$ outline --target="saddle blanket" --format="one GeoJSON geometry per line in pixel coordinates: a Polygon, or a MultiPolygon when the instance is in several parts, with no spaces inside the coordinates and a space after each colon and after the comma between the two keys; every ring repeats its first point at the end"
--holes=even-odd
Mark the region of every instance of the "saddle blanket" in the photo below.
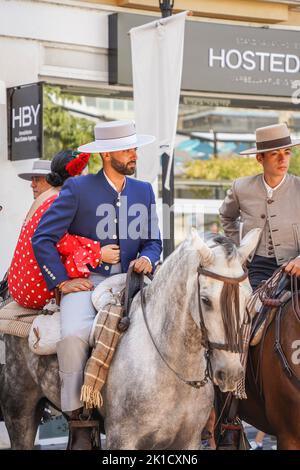
{"type": "MultiPolygon", "coordinates": [[[[59,309],[55,303],[54,298],[41,310],[31,309],[20,306],[17,302],[13,301],[8,303],[0,309],[0,334],[8,334],[20,337],[28,337],[32,328],[32,324],[37,317],[44,313],[55,313],[59,309]]],[[[125,286],[126,274],[120,274],[111,277],[100,283],[92,293],[92,301],[97,311],[98,312],[107,305],[119,303],[120,294],[125,286]]],[[[90,338],[91,346],[94,346],[94,333],[97,320],[95,317],[95,319],[90,338]]],[[[51,315],[53,323],[57,323],[59,320],[59,316],[51,315]]],[[[42,315],[42,317],[49,317],[49,315],[42,315]]]]}
{"type": "Polygon", "coordinates": [[[39,310],[30,309],[22,307],[14,301],[11,301],[2,308],[0,310],[0,333],[9,334],[20,337],[28,337],[33,320],[35,319],[40,312],[39,310]]]}
{"type": "MultiPolygon", "coordinates": [[[[35,310],[22,307],[13,300],[0,309],[0,335],[7,334],[25,338],[28,338],[29,348],[33,353],[41,355],[56,354],[57,343],[60,339],[60,315],[59,308],[56,304],[53,298],[44,308],[44,310],[35,310]]],[[[126,274],[120,274],[111,277],[100,283],[92,293],[92,301],[97,312],[91,332],[89,341],[91,348],[97,346],[96,356],[99,355],[98,349],[100,343],[105,351],[105,344],[110,345],[112,340],[114,343],[114,337],[118,336],[113,329],[116,325],[112,329],[112,325],[109,321],[107,326],[101,333],[98,325],[107,323],[107,311],[113,307],[118,306],[117,310],[122,314],[122,309],[119,308],[126,281],[126,274]]],[[[0,357],[1,363],[5,363],[5,351],[4,342],[0,340],[0,357]]],[[[94,374],[94,367],[92,367],[92,374],[94,374]]],[[[110,357],[106,362],[110,362],[110,357]]],[[[94,363],[94,359],[89,363],[94,363]]]]}

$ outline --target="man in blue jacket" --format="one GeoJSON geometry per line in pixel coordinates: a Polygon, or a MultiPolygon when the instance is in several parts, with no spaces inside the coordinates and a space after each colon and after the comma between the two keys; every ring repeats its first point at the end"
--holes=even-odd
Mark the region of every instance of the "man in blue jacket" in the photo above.
{"type": "MultiPolygon", "coordinates": [[[[126,177],[135,173],[137,159],[136,148],[154,142],[154,137],[147,135],[136,135],[134,121],[116,121],[96,125],[95,130],[95,141],[80,147],[80,151],[93,153],[100,152],[104,167],[98,174],[82,176],[68,179],[62,189],[59,196],[42,218],[32,240],[33,250],[49,289],[57,288],[62,292],[61,309],[61,340],[57,346],[57,350],[61,383],[61,409],[73,420],[79,419],[82,409],[80,398],[80,392],[83,381],[83,374],[89,351],[88,339],[96,312],[91,301],[91,290],[108,276],[126,272],[132,263],[136,272],[150,273],[159,261],[162,247],[157,218],[154,193],[151,184],[126,177]],[[89,279],[81,278],[70,280],[56,248],[56,244],[66,232],[86,237],[101,243],[101,257],[99,265],[96,269],[90,269],[92,273],[89,279]]],[[[86,429],[82,429],[77,442],[73,442],[72,448],[83,448],[82,437],[86,429]]]]}

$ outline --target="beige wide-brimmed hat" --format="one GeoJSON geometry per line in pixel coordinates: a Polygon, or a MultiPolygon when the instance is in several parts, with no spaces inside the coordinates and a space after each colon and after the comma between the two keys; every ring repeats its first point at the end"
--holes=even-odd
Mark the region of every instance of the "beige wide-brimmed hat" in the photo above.
{"type": "Polygon", "coordinates": [[[300,140],[298,139],[292,141],[287,125],[285,123],[279,124],[263,127],[256,129],[256,148],[253,148],[240,152],[241,155],[255,154],[264,152],[268,151],[277,150],[282,148],[286,148],[295,146],[300,145],[300,140]]]}
{"type": "Polygon", "coordinates": [[[37,160],[33,162],[33,164],[32,171],[18,174],[19,177],[25,180],[30,181],[31,181],[32,177],[35,176],[47,176],[51,171],[51,161],[49,160],[37,160]]]}
{"type": "Polygon", "coordinates": [[[87,152],[91,153],[120,151],[144,146],[155,141],[155,137],[151,135],[137,135],[136,133],[134,120],[122,120],[120,121],[115,121],[97,124],[94,129],[95,141],[82,145],[77,149],[81,152],[87,152]]]}

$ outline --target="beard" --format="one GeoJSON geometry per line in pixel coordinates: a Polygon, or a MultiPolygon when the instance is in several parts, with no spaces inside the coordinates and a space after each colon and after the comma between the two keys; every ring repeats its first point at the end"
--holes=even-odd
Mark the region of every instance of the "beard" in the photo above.
{"type": "Polygon", "coordinates": [[[119,173],[123,175],[133,175],[135,172],[136,167],[136,163],[135,161],[126,163],[127,164],[122,163],[117,160],[112,156],[111,157],[111,166],[119,173]]]}

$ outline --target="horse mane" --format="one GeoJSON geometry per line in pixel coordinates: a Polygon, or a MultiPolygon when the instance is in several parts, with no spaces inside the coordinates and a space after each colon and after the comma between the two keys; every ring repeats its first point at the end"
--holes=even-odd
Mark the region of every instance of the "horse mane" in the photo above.
{"type": "Polygon", "coordinates": [[[229,238],[225,236],[221,235],[218,235],[211,238],[211,239],[214,243],[215,244],[222,246],[224,250],[226,258],[229,261],[235,257],[237,256],[237,250],[236,246],[233,241],[229,238]]]}

